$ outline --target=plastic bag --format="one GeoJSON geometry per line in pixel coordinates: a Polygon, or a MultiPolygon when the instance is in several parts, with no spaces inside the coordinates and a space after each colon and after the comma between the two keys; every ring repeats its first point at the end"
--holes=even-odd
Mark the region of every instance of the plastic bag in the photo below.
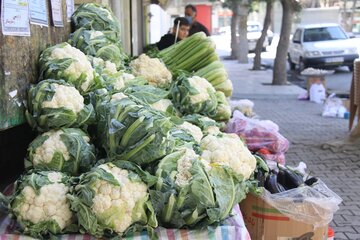
{"type": "Polygon", "coordinates": [[[323,117],[335,117],[344,118],[344,115],[347,110],[343,105],[343,101],[339,98],[335,97],[335,94],[331,94],[326,100],[324,104],[324,106],[322,114],[323,117]]]}
{"type": "Polygon", "coordinates": [[[279,163],[283,165],[285,165],[285,154],[283,153],[275,153],[267,152],[269,153],[264,153],[263,150],[260,150],[256,152],[261,158],[266,160],[267,161],[271,161],[279,163]]]}
{"type": "Polygon", "coordinates": [[[267,120],[250,119],[245,116],[240,111],[235,111],[232,118],[228,123],[224,130],[228,133],[235,133],[242,138],[245,142],[250,151],[256,152],[260,150],[262,151],[261,153],[266,160],[271,160],[278,161],[282,164],[285,164],[285,159],[284,155],[280,155],[287,151],[289,147],[289,141],[278,132],[279,128],[276,124],[271,121],[267,120]]]}
{"type": "Polygon", "coordinates": [[[332,221],[334,213],[337,211],[342,200],[339,196],[327,187],[326,184],[319,179],[317,183],[311,186],[304,186],[285,191],[280,193],[272,194],[265,189],[262,196],[265,200],[265,201],[277,209],[282,213],[292,219],[314,225],[314,227],[320,227],[328,225],[332,221]]]}
{"type": "Polygon", "coordinates": [[[316,103],[323,103],[325,101],[326,97],[326,91],[324,85],[320,83],[316,83],[312,84],[309,91],[310,92],[309,97],[311,102],[312,101],[316,103]]]}

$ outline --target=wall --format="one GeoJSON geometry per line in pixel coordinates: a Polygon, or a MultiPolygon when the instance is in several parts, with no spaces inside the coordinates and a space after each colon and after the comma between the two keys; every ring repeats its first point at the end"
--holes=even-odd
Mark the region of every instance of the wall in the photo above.
{"type": "Polygon", "coordinates": [[[197,15],[196,20],[204,25],[210,32],[211,34],[212,26],[211,22],[212,14],[212,6],[208,5],[196,5],[197,13],[197,15]]]}
{"type": "MultiPolygon", "coordinates": [[[[31,37],[4,36],[0,27],[0,130],[2,130],[16,126],[26,122],[24,112],[25,108],[24,103],[26,99],[27,89],[30,83],[36,83],[38,79],[38,61],[40,53],[49,45],[54,45],[68,40],[70,32],[70,23],[66,21],[66,2],[62,1],[62,7],[64,27],[55,27],[50,25],[46,27],[30,24],[31,37]]],[[[50,23],[50,8],[48,4],[48,18],[50,23]]]]}
{"type": "Polygon", "coordinates": [[[155,43],[159,41],[161,37],[167,33],[172,26],[171,18],[170,17],[159,5],[155,4],[151,4],[149,8],[150,18],[150,32],[149,30],[150,38],[150,44],[155,43]]]}
{"type": "Polygon", "coordinates": [[[307,8],[302,10],[299,15],[299,22],[294,24],[300,25],[298,24],[313,24],[330,23],[334,23],[339,24],[341,20],[340,12],[340,8],[338,7],[333,7],[331,8],[307,8]]]}

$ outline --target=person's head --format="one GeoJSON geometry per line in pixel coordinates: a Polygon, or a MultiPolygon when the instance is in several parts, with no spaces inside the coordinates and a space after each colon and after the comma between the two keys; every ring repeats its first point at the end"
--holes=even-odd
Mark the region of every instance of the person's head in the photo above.
{"type": "Polygon", "coordinates": [[[189,4],[185,6],[185,17],[189,22],[191,25],[194,21],[195,22],[197,11],[196,7],[194,5],[190,4],[189,4]]]}
{"type": "Polygon", "coordinates": [[[190,25],[190,24],[186,18],[182,17],[178,17],[174,20],[173,33],[176,34],[176,30],[178,25],[179,25],[178,38],[182,40],[183,39],[187,37],[189,33],[190,25]]]}

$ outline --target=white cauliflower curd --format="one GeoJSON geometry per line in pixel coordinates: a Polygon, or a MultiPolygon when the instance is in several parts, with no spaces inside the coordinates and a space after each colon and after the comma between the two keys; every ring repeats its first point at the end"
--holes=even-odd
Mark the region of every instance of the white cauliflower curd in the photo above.
{"type": "Polygon", "coordinates": [[[180,128],[189,132],[193,137],[197,143],[201,143],[200,142],[203,137],[203,134],[200,127],[197,126],[186,121],[184,121],[184,123],[180,125],[179,124],[179,129],[180,128]]]}
{"type": "Polygon", "coordinates": [[[214,135],[209,135],[203,138],[201,142],[201,148],[203,151],[201,157],[205,160],[210,163],[214,163],[231,167],[235,172],[244,176],[244,179],[248,179],[255,169],[256,165],[256,159],[250,152],[240,139],[236,134],[220,134],[216,136],[214,135]]]}
{"type": "Polygon", "coordinates": [[[192,176],[189,170],[191,167],[194,160],[198,160],[200,156],[196,154],[192,149],[185,148],[182,150],[183,154],[177,162],[177,171],[175,183],[176,184],[180,187],[183,187],[188,184],[192,176]]]}
{"type": "Polygon", "coordinates": [[[149,83],[151,85],[152,85],[165,88],[169,86],[172,80],[172,75],[170,71],[166,68],[165,64],[161,62],[158,58],[151,58],[149,57],[145,54],[141,54],[138,58],[134,60],[130,63],[130,67],[131,67],[134,75],[137,76],[141,76],[145,78],[149,83]]]}
{"type": "Polygon", "coordinates": [[[26,175],[22,180],[20,187],[24,187],[16,197],[13,203],[13,210],[15,214],[20,221],[27,221],[30,225],[39,224],[53,220],[58,224],[61,231],[72,223],[72,213],[70,209],[70,204],[66,196],[69,191],[69,186],[62,181],[64,175],[59,172],[40,172],[40,174],[34,173],[30,175],[26,175]],[[38,187],[40,189],[34,189],[34,186],[38,187]],[[41,186],[37,186],[40,184],[45,184],[41,186]],[[38,184],[34,184],[35,181],[38,184]]]}
{"type": "Polygon", "coordinates": [[[162,112],[166,112],[168,108],[169,107],[173,105],[171,101],[172,100],[166,99],[162,99],[150,105],[150,107],[154,109],[162,112]]]}
{"type": "Polygon", "coordinates": [[[86,74],[86,80],[82,83],[80,87],[83,92],[88,91],[91,86],[92,82],[94,78],[94,71],[92,67],[85,54],[78,49],[73,47],[67,43],[62,43],[65,45],[62,47],[56,47],[52,50],[51,54],[47,60],[64,59],[69,58],[74,60],[69,67],[64,70],[64,74],[69,77],[71,77],[75,79],[79,79],[82,74],[86,74]]]}
{"type": "Polygon", "coordinates": [[[125,93],[120,92],[118,93],[116,93],[112,95],[111,100],[112,101],[120,100],[124,98],[125,98],[129,97],[124,94],[125,93]]]}
{"type": "Polygon", "coordinates": [[[61,108],[63,107],[67,109],[71,110],[76,113],[79,113],[84,107],[84,99],[80,94],[77,89],[71,86],[62,85],[54,83],[51,85],[55,88],[55,93],[50,101],[43,101],[42,103],[42,107],[45,108],[61,108]]]}
{"type": "Polygon", "coordinates": [[[58,130],[56,131],[50,131],[43,134],[41,135],[46,136],[48,136],[48,139],[44,141],[44,143],[35,150],[35,152],[33,156],[33,165],[37,165],[41,163],[48,163],[52,161],[55,152],[61,153],[65,161],[69,160],[70,156],[66,146],[65,145],[63,141],[62,143],[60,136],[63,132],[62,130],[58,130]]]}
{"type": "Polygon", "coordinates": [[[103,180],[97,180],[94,185],[93,188],[95,195],[93,199],[92,211],[107,225],[111,226],[116,232],[121,234],[133,223],[135,219],[139,218],[141,213],[135,213],[135,218],[133,212],[136,204],[147,199],[148,194],[147,191],[147,185],[140,181],[132,181],[129,177],[129,171],[119,168],[109,162],[98,167],[109,173],[115,178],[119,185],[117,186],[103,180]]]}
{"type": "Polygon", "coordinates": [[[192,104],[200,103],[201,102],[205,101],[210,98],[209,92],[208,91],[215,93],[215,90],[213,86],[204,78],[198,76],[194,76],[190,78],[188,78],[190,85],[198,91],[198,94],[192,95],[190,95],[190,100],[192,104]]]}

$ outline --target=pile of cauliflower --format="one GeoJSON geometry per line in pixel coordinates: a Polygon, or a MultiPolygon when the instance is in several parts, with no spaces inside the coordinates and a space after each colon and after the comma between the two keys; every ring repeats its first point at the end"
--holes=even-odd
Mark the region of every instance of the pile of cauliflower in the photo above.
{"type": "MultiPolygon", "coordinates": [[[[130,62],[130,57],[123,51],[120,40],[119,24],[110,11],[95,4],[81,4],[72,17],[72,22],[76,29],[70,40],[45,49],[39,59],[40,71],[39,82],[31,86],[28,92],[26,115],[29,125],[38,131],[38,135],[29,145],[24,163],[27,172],[16,181],[13,195],[6,197],[0,194],[0,204],[5,202],[9,211],[19,223],[20,231],[35,238],[51,239],[56,235],[70,233],[90,234],[98,238],[117,238],[136,231],[148,230],[151,238],[155,227],[198,228],[220,223],[229,216],[234,206],[240,202],[254,182],[251,178],[256,166],[256,159],[237,135],[222,133],[221,127],[231,116],[231,109],[227,97],[231,94],[232,88],[230,79],[217,84],[195,74],[177,70],[169,72],[177,66],[166,65],[152,53],[142,54],[130,62]]],[[[203,34],[194,37],[192,46],[210,46],[211,58],[205,59],[208,64],[218,58],[213,50],[213,43],[203,34]]],[[[204,59],[187,68],[195,70],[205,64],[204,59]]],[[[218,63],[223,77],[227,78],[226,71],[218,63]]],[[[205,73],[212,74],[212,65],[205,73]]]]}

